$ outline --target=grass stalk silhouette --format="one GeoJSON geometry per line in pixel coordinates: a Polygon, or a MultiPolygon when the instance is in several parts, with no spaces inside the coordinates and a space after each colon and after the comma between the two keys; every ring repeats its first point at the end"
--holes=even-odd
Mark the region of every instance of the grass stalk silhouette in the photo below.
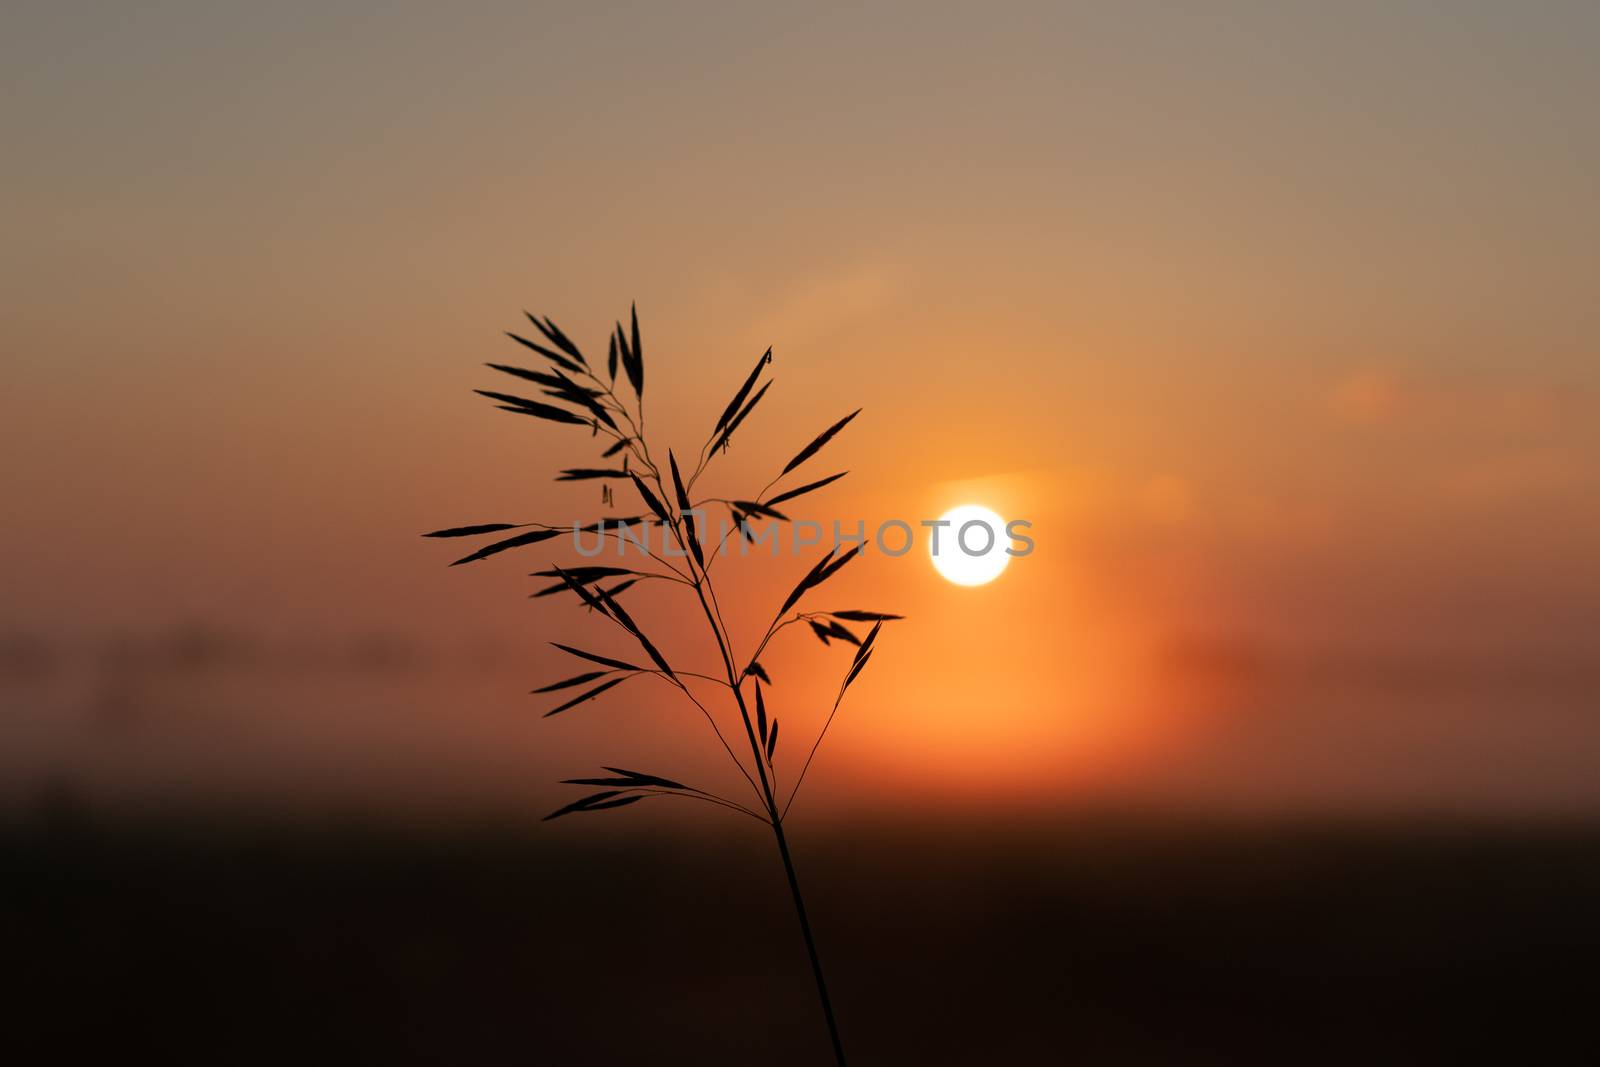
{"type": "Polygon", "coordinates": [[[647,666],[560,643],[554,645],[590,668],[532,691],[537,695],[583,688],[544,714],[565,713],[637,677],[654,676],[674,687],[696,707],[752,792],[755,806],[657,775],[607,765],[607,775],[563,780],[565,784],[601,787],[544,818],[612,810],[660,796],[696,800],[755,819],[771,829],[784,869],[837,1063],[845,1064],[842,1042],[783,823],[848,689],[870,661],[881,626],[902,616],[868,610],[794,611],[798,603],[860,554],[861,544],[840,555],[837,544],[803,576],[775,614],[748,659],[739,656],[719,604],[711,573],[732,532],[754,542],[752,520],[789,521],[776,506],[826,487],[849,472],[839,472],[768,497],[768,492],[827,445],[860,411],[842,417],[803,447],[767,485],[749,499],[710,497],[694,502],[692,490],[771,387],[761,379],[773,360],[769,347],[722,411],[686,479],[669,448],[664,472],[645,434],[643,347],[635,307],[626,330],[619,320],[609,337],[604,376],[553,322],[524,312],[540,339],[510,333],[510,339],[541,357],[540,369],[497,363],[486,364],[500,373],[540,386],[543,400],[477,389],[504,411],[589,430],[591,437],[606,442],[600,458],[618,465],[563,469],[556,481],[601,481],[603,504],[615,505],[614,483],[630,487],[646,510],[639,515],[566,525],[531,522],[482,523],[433,531],[426,537],[457,538],[521,531],[477,549],[451,565],[467,564],[568,534],[595,533],[602,548],[610,535],[641,550],[659,569],[608,566],[555,566],[531,575],[556,581],[532,594],[534,598],[571,593],[581,604],[627,633],[651,665],[647,666]],[[825,721],[782,803],[774,772],[780,721],[768,717],[763,689],[773,681],[759,660],[774,638],[789,627],[804,623],[825,646],[837,639],[856,648],[825,721]],[[683,586],[694,594],[691,612],[703,617],[719,656],[721,677],[673,667],[618,600],[625,591],[651,581],[683,586]],[[748,760],[737,753],[713,713],[685,683],[689,677],[728,689],[749,749],[748,760]],[[728,509],[734,526],[720,529],[714,547],[703,543],[709,504],[728,509]],[[665,531],[661,554],[648,547],[651,520],[665,531]],[[634,398],[631,406],[619,393],[618,370],[634,398]],[[872,624],[863,638],[845,623],[872,624]],[[633,540],[627,530],[640,523],[644,536],[633,540]],[[664,537],[670,536],[678,551],[669,552],[664,537]]]}

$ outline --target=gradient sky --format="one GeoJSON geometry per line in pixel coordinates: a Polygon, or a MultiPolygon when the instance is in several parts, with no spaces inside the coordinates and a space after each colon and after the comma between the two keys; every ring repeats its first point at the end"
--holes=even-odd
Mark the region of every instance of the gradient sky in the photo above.
{"type": "MultiPolygon", "coordinates": [[[[774,345],[776,386],[712,488],[758,485],[812,434],[858,404],[867,410],[808,470],[854,472],[810,509],[816,519],[926,518],[969,498],[1035,522],[1039,551],[981,590],[943,584],[920,557],[859,562],[827,599],[912,614],[889,637],[816,774],[817,800],[955,793],[1051,805],[1078,797],[1278,810],[1299,805],[1597,811],[1600,496],[1599,187],[1600,11],[1590,4],[858,5],[21,4],[9,5],[0,39],[5,166],[0,481],[0,631],[70,641],[204,625],[281,641],[329,642],[376,631],[506,651],[492,678],[343,682],[338,710],[323,684],[190,697],[254,709],[219,733],[212,711],[97,740],[68,696],[11,701],[11,779],[82,766],[90,777],[149,759],[151,782],[281,757],[277,787],[348,775],[374,748],[397,754],[388,788],[413,790],[416,776],[540,781],[610,754],[625,708],[539,731],[522,692],[558,669],[540,642],[590,624],[526,603],[524,576],[552,554],[446,570],[449,551],[414,534],[461,522],[588,514],[593,490],[549,485],[548,473],[593,459],[584,441],[475,402],[524,307],[551,315],[589,347],[637,299],[646,335],[652,426],[691,453],[760,350],[774,345]]],[[[779,657],[798,727],[826,684],[809,682],[819,647],[797,644],[779,657]]],[[[791,574],[744,582],[735,609],[757,628],[791,574]]]]}

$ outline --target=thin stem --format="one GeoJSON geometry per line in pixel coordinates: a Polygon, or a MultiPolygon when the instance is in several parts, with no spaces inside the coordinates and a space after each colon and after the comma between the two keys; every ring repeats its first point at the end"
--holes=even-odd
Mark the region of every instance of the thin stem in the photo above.
{"type": "Polygon", "coordinates": [[[770,489],[785,477],[788,472],[782,472],[766,484],[758,493],[754,499],[759,502],[763,500],[770,489]]]}
{"type": "MultiPolygon", "coordinates": [[[[693,585],[692,580],[667,560],[648,548],[648,537],[643,549],[648,556],[671,571],[670,575],[651,572],[636,572],[639,578],[656,578],[675,581],[685,585],[693,585]]],[[[623,540],[625,528],[635,520],[630,518],[619,520],[603,520],[596,531],[601,537],[614,536],[623,544],[632,544],[636,547],[641,547],[638,543],[623,540]],[[615,521],[617,525],[608,529],[603,523],[615,521]]],[[[583,527],[576,524],[550,524],[538,522],[512,524],[512,528],[523,528],[567,532],[572,532],[583,527]]],[[[637,520],[644,521],[642,516],[637,520]]]]}
{"type": "Polygon", "coordinates": [[[828,616],[828,612],[797,612],[794,617],[780,622],[776,618],[767,631],[751,659],[757,661],[771,639],[788,626],[815,618],[828,616]]]}
{"type": "MultiPolygon", "coordinates": [[[[843,1067],[845,1060],[841,1040],[794,866],[783,829],[772,780],[768,779],[768,765],[742,692],[743,672],[736,666],[731,637],[716,600],[706,562],[702,561],[697,575],[694,563],[686,563],[688,585],[692,586],[716,641],[747,737],[760,781],[757,791],[767,813],[766,821],[772,827],[787,877],[818,990],[837,1064],[843,1067]]],[[[629,446],[651,473],[662,500],[671,501],[658,467],[651,459],[643,436],[644,410],[641,398],[637,427],[611,389],[586,370],[589,377],[619,408],[633,433],[629,446]]],[[[748,781],[749,773],[727,744],[710,713],[679,679],[673,676],[672,680],[700,709],[748,781]]],[[[687,538],[676,522],[668,523],[687,558],[690,554],[687,538]]],[[[688,484],[692,486],[710,458],[704,448],[688,484]]],[[[778,627],[776,618],[762,639],[762,648],[778,627]]],[[[657,559],[681,578],[685,577],[673,566],[657,559]]],[[[718,555],[725,536],[719,536],[718,555]]]]}
{"type": "Polygon", "coordinates": [[[696,799],[715,804],[748,816],[765,825],[769,825],[769,820],[751,809],[713,794],[687,786],[682,790],[648,788],[644,787],[631,787],[617,790],[618,796],[633,793],[641,795],[678,797],[686,799],[696,799]]]}
{"type": "Polygon", "coordinates": [[[720,624],[720,616],[707,600],[706,593],[711,591],[711,581],[702,567],[695,591],[717,642],[755,761],[771,824],[783,863],[812,968],[836,1060],[840,1067],[846,1062],[836,1021],[815,942],[785,835],[772,784],[767,774],[767,764],[742,693],[742,673],[736,669],[731,646],[720,624]]]}
{"type": "Polygon", "coordinates": [[[844,688],[842,685],[822,730],[814,742],[798,776],[789,798],[784,807],[780,817],[786,817],[793,804],[803,782],[806,773],[841,704],[844,693],[844,688]]]}
{"type": "MultiPolygon", "coordinates": [[[[643,444],[643,407],[641,398],[639,412],[640,416],[639,423],[635,424],[625,404],[615,394],[612,384],[603,382],[585,364],[581,372],[598,388],[605,398],[611,401],[613,410],[622,415],[627,422],[632,440],[643,444]]],[[[620,431],[614,435],[623,440],[620,431]]]]}
{"type": "MultiPolygon", "coordinates": [[[[731,665],[737,661],[731,635],[721,613],[713,587],[709,579],[709,575],[705,573],[705,568],[702,568],[705,589],[710,597],[713,611],[722,630],[726,644],[728,658],[731,665]]],[[[731,680],[729,684],[735,684],[731,680]]]]}
{"type": "Polygon", "coordinates": [[[714,550],[708,553],[708,559],[703,571],[708,579],[711,567],[715,564],[716,560],[723,555],[729,533],[737,533],[737,526],[730,529],[720,529],[716,546],[714,550]]]}
{"type": "MultiPolygon", "coordinates": [[[[773,809],[771,790],[765,788],[765,779],[759,788],[742,763],[734,753],[711,714],[677,676],[657,669],[646,670],[641,668],[630,672],[630,677],[636,674],[650,674],[665,680],[685,694],[700,710],[730,758],[763,803],[769,810],[773,809]]],[[[604,617],[631,635],[623,623],[606,612],[600,612],[604,617]]],[[[617,672],[607,670],[607,674],[617,672]]]]}
{"type": "Polygon", "coordinates": [[[837,1064],[841,1067],[845,1067],[846,1062],[841,1039],[822,970],[819,956],[811,929],[797,877],[780,818],[773,821],[772,826],[783,863],[818,990],[837,1064]]]}
{"type": "MultiPolygon", "coordinates": [[[[670,575],[647,572],[634,571],[629,575],[608,576],[604,579],[597,579],[588,584],[600,587],[603,581],[612,578],[626,578],[630,581],[659,580],[665,580],[677,584],[688,585],[692,584],[683,579],[670,575]]],[[[570,588],[565,583],[561,583],[528,595],[531,599],[566,591],[570,588]]],[[[529,575],[542,577],[545,575],[529,575]]]]}
{"type": "Polygon", "coordinates": [[[703,445],[700,450],[697,464],[689,479],[686,488],[691,489],[705,470],[715,454],[713,446],[720,434],[720,431],[714,430],[703,445]]]}
{"type": "MultiPolygon", "coordinates": [[[[671,575],[649,575],[675,581],[686,586],[692,586],[693,580],[664,558],[656,554],[648,545],[649,538],[647,525],[643,551],[651,558],[672,572],[671,575]]],[[[610,535],[616,536],[620,545],[632,544],[636,547],[641,547],[638,542],[625,539],[625,528],[632,523],[619,520],[617,526],[609,530],[602,526],[599,531],[603,537],[610,535]]],[[[641,517],[641,521],[646,521],[641,517]]]]}
{"type": "MultiPolygon", "coordinates": [[[[677,686],[700,710],[729,756],[756,794],[758,798],[770,811],[772,807],[770,790],[758,787],[741,761],[734,753],[711,714],[693,693],[677,679],[668,677],[668,681],[677,686]]],[[[651,672],[665,677],[661,672],[651,672]]]]}
{"type": "MultiPolygon", "coordinates": [[[[703,571],[708,579],[711,566],[722,556],[730,534],[736,537],[742,536],[740,532],[740,524],[736,521],[734,525],[720,530],[716,547],[714,551],[708,553],[708,561],[703,571]]],[[[721,498],[709,498],[703,503],[721,503],[729,507],[730,517],[734,516],[732,502],[721,498]]]]}
{"type": "MultiPolygon", "coordinates": [[[[673,673],[680,677],[691,677],[721,686],[727,686],[727,682],[723,679],[700,673],[674,668],[673,673]]],[[[647,673],[666,677],[666,672],[656,668],[643,669],[647,673]]]]}
{"type": "MultiPolygon", "coordinates": [[[[631,435],[629,447],[650,472],[661,498],[667,500],[673,499],[666,491],[659,468],[650,456],[648,444],[644,436],[644,408],[641,396],[638,405],[639,420],[636,425],[610,384],[602,383],[594,373],[585,366],[584,373],[614,404],[628,424],[631,435]]],[[[712,625],[713,633],[724,659],[729,681],[738,697],[737,684],[732,665],[726,635],[718,629],[719,614],[715,619],[706,604],[699,579],[695,578],[693,563],[686,564],[689,571],[688,577],[646,547],[648,554],[671,571],[685,584],[692,585],[712,625]]],[[[681,681],[671,677],[672,682],[700,709],[728,753],[752,787],[756,785],[743,765],[733,753],[709,712],[681,681]]],[[[760,756],[741,698],[739,703],[751,741],[761,779],[761,785],[757,791],[769,812],[775,817],[776,813],[775,799],[767,782],[760,756]]],[[[671,527],[687,559],[690,552],[683,536],[674,522],[671,527]]],[[[617,439],[624,439],[618,432],[617,439]]]]}

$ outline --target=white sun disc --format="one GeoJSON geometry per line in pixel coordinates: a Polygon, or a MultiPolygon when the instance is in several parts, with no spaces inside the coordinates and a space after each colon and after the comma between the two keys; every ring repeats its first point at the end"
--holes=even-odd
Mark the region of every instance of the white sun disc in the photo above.
{"type": "Polygon", "coordinates": [[[941,576],[958,585],[977,586],[993,580],[1005,569],[1009,561],[1006,549],[1009,544],[1004,521],[993,511],[980,505],[969,504],[950,509],[940,519],[947,524],[930,531],[930,552],[934,566],[941,576]]]}

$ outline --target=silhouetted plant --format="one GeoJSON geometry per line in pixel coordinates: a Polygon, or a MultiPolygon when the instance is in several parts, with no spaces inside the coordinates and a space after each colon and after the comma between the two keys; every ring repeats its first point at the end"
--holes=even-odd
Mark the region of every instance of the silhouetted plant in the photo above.
{"type": "Polygon", "coordinates": [[[686,480],[669,448],[665,474],[652,453],[644,431],[644,360],[636,308],[626,331],[619,321],[609,339],[604,377],[552,320],[527,315],[542,341],[510,333],[509,338],[541,357],[543,370],[490,362],[490,368],[541,387],[542,400],[478,389],[503,411],[585,428],[606,444],[600,457],[617,465],[564,469],[556,481],[601,480],[603,503],[613,503],[612,482],[629,485],[647,510],[641,515],[577,525],[497,522],[450,528],[424,535],[439,538],[469,537],[521,530],[454,561],[456,566],[567,534],[590,533],[627,539],[630,525],[656,520],[675,542],[681,567],[646,547],[658,570],[611,566],[555,566],[532,575],[556,580],[533,594],[534,598],[569,592],[588,609],[624,630],[648,660],[645,666],[557,642],[555,648],[587,663],[590,669],[533,690],[537,695],[581,689],[546,712],[546,717],[570,710],[634,678],[653,674],[676,688],[699,709],[720,744],[752,789],[756,807],[662,776],[607,765],[604,776],[567,779],[564,784],[600,787],[545,817],[609,811],[657,796],[695,799],[746,815],[771,827],[781,857],[838,1063],[845,1063],[841,1041],[784,829],[784,819],[849,687],[869,662],[882,624],[902,616],[859,609],[789,612],[860,553],[859,545],[840,555],[837,544],[800,578],[747,658],[738,655],[717,601],[711,570],[732,531],[753,540],[751,520],[788,521],[776,506],[825,487],[848,473],[840,472],[767,497],[776,484],[814,456],[859,413],[859,409],[834,423],[802,448],[763,489],[747,498],[708,498],[695,504],[690,493],[772,385],[760,380],[772,357],[769,347],[720,414],[686,480]],[[759,659],[778,632],[802,622],[826,645],[836,639],[856,647],[829,713],[800,768],[787,800],[780,804],[774,771],[781,723],[768,715],[762,687],[773,683],[759,659]],[[622,593],[646,581],[664,581],[690,589],[721,660],[723,678],[675,669],[619,602],[622,593]],[[682,679],[695,677],[728,689],[749,746],[748,762],[735,752],[711,711],[682,679]],[[704,506],[725,506],[734,522],[707,551],[704,506]],[[635,400],[631,406],[617,393],[619,368],[635,400]],[[864,637],[853,632],[846,623],[872,623],[864,637]]]}

